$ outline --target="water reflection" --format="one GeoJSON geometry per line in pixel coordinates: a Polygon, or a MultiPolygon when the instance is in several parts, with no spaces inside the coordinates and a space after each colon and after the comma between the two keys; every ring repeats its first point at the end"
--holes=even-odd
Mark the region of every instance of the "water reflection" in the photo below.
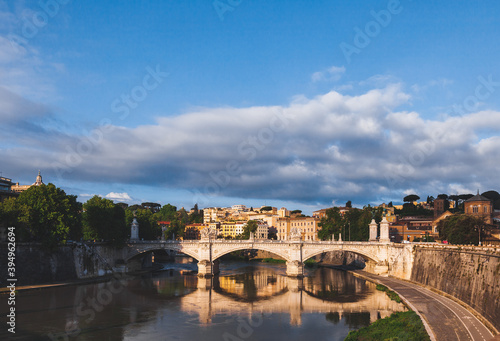
{"type": "Polygon", "coordinates": [[[227,329],[236,331],[242,318],[265,317],[262,324],[248,339],[268,339],[279,330],[280,334],[273,339],[282,339],[295,328],[303,332],[313,329],[313,335],[332,335],[332,328],[338,328],[339,335],[346,335],[348,330],[367,325],[379,318],[404,309],[402,305],[389,300],[384,293],[376,290],[374,285],[344,272],[330,269],[317,269],[302,280],[284,276],[285,268],[281,265],[260,265],[240,263],[231,263],[221,267],[221,275],[210,279],[201,279],[191,274],[182,274],[189,266],[183,270],[178,268],[140,278],[113,281],[105,283],[64,287],[20,293],[17,299],[18,321],[17,339],[82,340],[108,339],[113,340],[134,339],[191,339],[220,340],[227,329]]]}

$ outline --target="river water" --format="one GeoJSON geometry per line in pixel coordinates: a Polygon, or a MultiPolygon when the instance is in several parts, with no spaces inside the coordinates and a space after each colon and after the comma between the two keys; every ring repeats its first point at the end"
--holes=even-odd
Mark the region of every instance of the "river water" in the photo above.
{"type": "MultiPolygon", "coordinates": [[[[19,340],[221,340],[227,341],[256,340],[343,340],[350,330],[361,328],[396,311],[406,310],[403,305],[390,300],[384,293],[376,290],[374,284],[355,277],[346,272],[327,268],[306,269],[306,278],[301,280],[285,277],[285,264],[273,264],[250,262],[228,262],[222,261],[220,265],[221,274],[211,279],[199,279],[191,270],[196,270],[196,265],[188,262],[164,264],[164,268],[169,270],[137,277],[119,276],[106,283],[75,285],[31,291],[19,291],[16,298],[16,334],[8,334],[8,339],[19,340]]],[[[7,312],[2,304],[2,317],[7,312]]],[[[1,329],[0,340],[4,334],[5,328],[1,329]]]]}

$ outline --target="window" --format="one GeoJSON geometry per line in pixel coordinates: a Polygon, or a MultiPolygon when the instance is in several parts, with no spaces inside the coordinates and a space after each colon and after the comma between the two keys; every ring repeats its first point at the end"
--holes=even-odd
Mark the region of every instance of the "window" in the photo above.
{"type": "Polygon", "coordinates": [[[477,206],[473,206],[473,213],[478,213],[478,207],[477,206]]]}

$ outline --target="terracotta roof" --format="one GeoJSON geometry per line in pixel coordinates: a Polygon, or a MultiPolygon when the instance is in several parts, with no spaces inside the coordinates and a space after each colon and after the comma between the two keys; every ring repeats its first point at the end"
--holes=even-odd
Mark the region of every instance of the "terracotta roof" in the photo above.
{"type": "Polygon", "coordinates": [[[478,193],[478,194],[465,201],[465,202],[482,201],[491,201],[491,200],[483,196],[478,193]]]}

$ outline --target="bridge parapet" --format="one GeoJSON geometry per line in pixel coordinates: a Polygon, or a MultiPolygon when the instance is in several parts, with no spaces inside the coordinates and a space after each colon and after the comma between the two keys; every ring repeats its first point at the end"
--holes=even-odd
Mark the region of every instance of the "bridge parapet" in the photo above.
{"type": "Polygon", "coordinates": [[[283,240],[277,241],[256,239],[242,240],[205,239],[200,240],[174,241],[136,241],[128,244],[129,251],[124,259],[128,260],[141,253],[162,249],[172,250],[186,254],[198,260],[198,276],[210,276],[218,273],[218,259],[225,254],[235,251],[249,249],[255,249],[274,253],[287,261],[287,275],[295,277],[303,277],[304,261],[319,254],[332,251],[349,251],[362,255],[367,261],[367,271],[379,274],[390,273],[393,252],[391,252],[392,243],[348,241],[315,241],[283,240]]]}

